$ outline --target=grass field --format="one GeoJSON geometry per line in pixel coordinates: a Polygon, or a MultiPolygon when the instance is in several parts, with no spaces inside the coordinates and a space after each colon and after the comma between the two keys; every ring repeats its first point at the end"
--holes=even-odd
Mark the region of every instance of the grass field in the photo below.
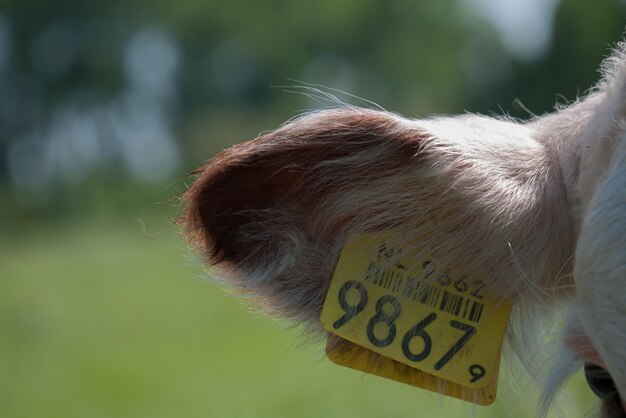
{"type": "MultiPolygon", "coordinates": [[[[303,345],[296,331],[288,329],[289,324],[252,315],[241,301],[217,288],[189,258],[189,252],[165,217],[146,222],[146,231],[131,218],[35,229],[0,238],[0,417],[14,418],[179,417],[344,417],[532,417],[534,409],[519,380],[504,379],[495,406],[477,407],[332,365],[323,357],[323,345],[303,345]]],[[[579,382],[573,384],[574,397],[563,405],[563,417],[583,416],[594,407],[593,396],[579,382]]]]}

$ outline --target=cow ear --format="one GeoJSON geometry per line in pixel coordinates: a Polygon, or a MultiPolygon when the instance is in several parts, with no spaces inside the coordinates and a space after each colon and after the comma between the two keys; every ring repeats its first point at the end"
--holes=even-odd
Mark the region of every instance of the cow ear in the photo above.
{"type": "Polygon", "coordinates": [[[418,122],[380,111],[348,108],[311,113],[292,121],[275,131],[224,151],[196,172],[196,180],[183,197],[184,206],[179,222],[187,236],[216,268],[211,272],[271,314],[290,317],[319,329],[319,316],[338,255],[348,235],[386,230],[412,243],[415,256],[436,255],[447,264],[470,271],[480,271],[486,282],[504,297],[517,297],[525,281],[554,280],[570,253],[567,216],[563,216],[566,200],[560,188],[559,171],[542,145],[533,140],[528,129],[518,124],[480,117],[442,118],[418,122]]]}
{"type": "Polygon", "coordinates": [[[252,295],[255,302],[271,314],[293,317],[305,323],[318,316],[339,250],[348,233],[392,227],[399,216],[383,216],[395,210],[387,205],[391,197],[382,182],[408,175],[418,163],[426,137],[423,133],[395,115],[362,109],[346,108],[318,112],[303,116],[270,133],[223,151],[195,172],[195,181],[182,197],[184,208],[178,222],[187,237],[216,268],[211,271],[239,293],[252,295]]]}

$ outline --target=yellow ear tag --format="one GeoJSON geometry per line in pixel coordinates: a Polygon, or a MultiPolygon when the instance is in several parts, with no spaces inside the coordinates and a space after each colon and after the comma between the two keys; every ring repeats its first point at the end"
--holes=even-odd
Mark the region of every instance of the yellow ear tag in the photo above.
{"type": "Polygon", "coordinates": [[[415,262],[401,257],[403,248],[388,234],[365,234],[348,240],[342,251],[327,294],[321,317],[321,323],[327,331],[339,337],[329,336],[326,355],[335,363],[479,404],[488,405],[495,400],[502,343],[511,308],[511,302],[503,303],[490,300],[483,289],[485,283],[478,278],[456,273],[430,256],[415,262]]]}

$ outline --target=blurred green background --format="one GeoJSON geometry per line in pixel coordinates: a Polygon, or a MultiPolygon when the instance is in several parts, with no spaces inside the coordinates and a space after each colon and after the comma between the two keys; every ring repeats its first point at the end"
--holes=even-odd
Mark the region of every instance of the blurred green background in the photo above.
{"type": "MultiPolygon", "coordinates": [[[[66,1],[0,1],[0,417],[468,417],[533,417],[532,384],[506,368],[496,405],[486,408],[472,406],[334,366],[324,359],[322,344],[308,345],[289,324],[248,313],[244,303],[215,287],[171,224],[178,210],[174,197],[188,184],[184,174],[230,144],[250,139],[303,111],[334,105],[329,99],[304,87],[309,83],[352,93],[411,117],[466,111],[508,115],[525,119],[576,98],[597,80],[599,63],[623,33],[626,7],[622,0],[444,0],[196,1],[192,0],[66,1]]],[[[561,417],[585,416],[596,404],[578,375],[570,386],[572,396],[561,403],[561,417]]],[[[356,105],[364,102],[333,90],[322,89],[356,105]]]]}

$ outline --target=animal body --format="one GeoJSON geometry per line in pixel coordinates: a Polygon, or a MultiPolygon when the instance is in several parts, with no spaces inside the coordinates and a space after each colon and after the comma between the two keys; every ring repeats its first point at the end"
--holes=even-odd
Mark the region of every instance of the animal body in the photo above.
{"type": "Polygon", "coordinates": [[[179,221],[188,239],[215,265],[223,280],[269,314],[291,318],[315,333],[325,334],[318,320],[338,256],[349,235],[378,231],[394,231],[400,236],[423,239],[413,249],[419,256],[427,236],[427,250],[448,263],[480,272],[494,298],[513,301],[513,316],[509,326],[512,339],[533,332],[528,326],[528,315],[543,315],[532,304],[568,305],[567,324],[562,336],[565,370],[587,364],[590,383],[603,399],[603,416],[625,416],[621,400],[626,394],[626,47],[621,44],[603,64],[601,81],[582,99],[555,112],[525,122],[475,115],[410,119],[386,112],[347,106],[305,114],[260,137],[225,150],[195,172],[195,181],[183,196],[184,208],[179,221]]]}

